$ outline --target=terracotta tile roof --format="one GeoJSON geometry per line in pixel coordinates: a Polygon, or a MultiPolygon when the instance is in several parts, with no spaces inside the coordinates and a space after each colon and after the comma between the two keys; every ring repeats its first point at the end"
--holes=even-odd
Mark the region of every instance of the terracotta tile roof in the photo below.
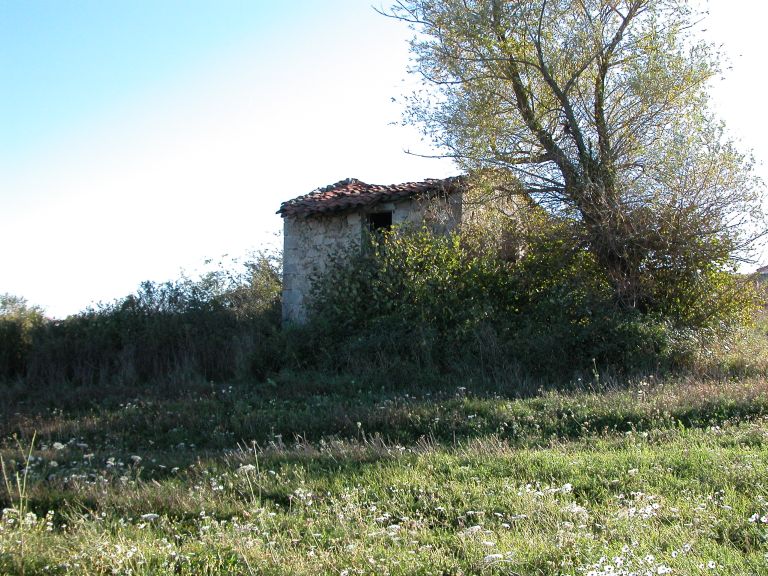
{"type": "Polygon", "coordinates": [[[460,189],[463,183],[463,177],[457,176],[444,179],[429,179],[419,182],[410,182],[392,185],[376,185],[368,184],[354,178],[349,178],[316,190],[283,203],[277,213],[284,217],[289,216],[294,217],[343,212],[361,208],[367,208],[379,203],[396,201],[415,196],[433,197],[460,189]]]}

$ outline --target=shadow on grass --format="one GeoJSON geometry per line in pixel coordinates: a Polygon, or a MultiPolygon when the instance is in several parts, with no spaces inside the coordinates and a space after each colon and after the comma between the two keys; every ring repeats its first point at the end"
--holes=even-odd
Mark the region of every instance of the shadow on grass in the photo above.
{"type": "Polygon", "coordinates": [[[373,388],[351,377],[307,373],[289,375],[259,384],[243,383],[222,385],[198,381],[158,393],[158,388],[26,390],[14,398],[12,389],[6,388],[0,435],[27,438],[36,432],[39,446],[70,442],[89,446],[86,450],[117,453],[164,451],[179,455],[232,450],[240,446],[277,446],[337,439],[363,440],[375,436],[390,444],[410,445],[424,438],[445,445],[492,434],[516,446],[545,445],[556,439],[570,440],[588,436],[683,427],[690,428],[716,426],[733,419],[752,419],[768,414],[768,382],[761,378],[736,381],[676,380],[659,384],[642,380],[609,390],[559,392],[517,387],[508,382],[488,382],[458,387],[449,382],[419,382],[415,385],[373,388]]]}

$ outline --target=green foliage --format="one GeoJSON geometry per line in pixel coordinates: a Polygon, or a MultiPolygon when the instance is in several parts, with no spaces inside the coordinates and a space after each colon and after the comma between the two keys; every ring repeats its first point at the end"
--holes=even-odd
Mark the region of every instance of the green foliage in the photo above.
{"type": "Polygon", "coordinates": [[[395,317],[403,324],[431,326],[442,333],[451,333],[459,337],[489,317],[491,305],[503,307],[502,300],[510,294],[504,262],[472,254],[457,234],[436,235],[425,229],[410,231],[404,230],[371,239],[368,247],[348,264],[343,256],[337,260],[335,270],[321,281],[314,302],[314,313],[345,330],[354,331],[373,327],[385,317],[395,317]]]}
{"type": "Polygon", "coordinates": [[[727,261],[723,259],[697,263],[696,267],[657,270],[651,275],[644,279],[645,292],[650,297],[652,311],[679,326],[722,332],[736,325],[750,323],[755,312],[766,303],[766,297],[751,278],[738,275],[734,269],[729,270],[727,261]]]}
{"type": "Polygon", "coordinates": [[[701,334],[717,337],[748,318],[757,301],[752,290],[745,288],[734,275],[713,268],[692,278],[690,284],[665,283],[657,277],[656,288],[668,291],[661,300],[667,307],[643,313],[617,305],[611,284],[591,251],[578,244],[578,232],[567,219],[554,220],[534,211],[530,215],[523,254],[514,261],[501,258],[498,247],[476,229],[461,234],[435,235],[427,230],[400,230],[372,239],[366,251],[340,256],[331,272],[316,283],[311,330],[318,332],[313,346],[326,350],[324,358],[332,365],[355,369],[370,364],[379,368],[405,365],[419,370],[500,372],[516,367],[530,374],[569,380],[574,374],[607,370],[648,371],[691,364],[701,334]]]}
{"type": "MultiPolygon", "coordinates": [[[[26,322],[23,354],[2,359],[5,376],[25,376],[27,383],[61,382],[93,385],[116,381],[128,384],[162,380],[177,376],[197,377],[209,380],[229,379],[248,375],[253,367],[252,355],[258,355],[280,326],[280,262],[267,254],[257,254],[237,271],[218,268],[195,280],[184,277],[177,281],[161,283],[143,282],[136,293],[61,320],[26,322]]],[[[21,321],[3,322],[3,338],[12,338],[11,330],[22,326],[21,321]]]]}
{"type": "Polygon", "coordinates": [[[17,378],[23,376],[31,349],[33,333],[43,325],[45,320],[43,312],[39,307],[28,304],[24,298],[6,294],[0,295],[0,380],[17,378]]]}
{"type": "Polygon", "coordinates": [[[421,127],[435,145],[467,171],[490,170],[514,173],[535,204],[553,216],[570,218],[579,245],[587,246],[620,307],[662,314],[674,323],[704,324],[708,309],[729,314],[730,292],[735,288],[727,272],[765,232],[765,188],[754,172],[753,158],[741,152],[708,107],[709,80],[720,71],[717,48],[694,37],[700,15],[693,2],[685,0],[519,0],[404,0],[393,2],[390,15],[409,24],[416,33],[410,45],[415,70],[426,85],[407,100],[405,122],[421,127]]]}

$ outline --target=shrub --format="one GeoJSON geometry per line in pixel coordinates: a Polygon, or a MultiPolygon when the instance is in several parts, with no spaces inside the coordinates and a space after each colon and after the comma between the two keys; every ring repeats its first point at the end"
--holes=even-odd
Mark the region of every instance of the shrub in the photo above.
{"type": "Polygon", "coordinates": [[[592,254],[579,243],[568,222],[543,219],[525,233],[525,251],[513,260],[501,257],[497,242],[488,241],[479,230],[447,235],[435,235],[426,230],[403,229],[371,238],[363,252],[341,255],[327,275],[316,282],[309,331],[316,333],[319,355],[327,363],[349,370],[381,370],[382,366],[406,365],[419,369],[453,372],[474,368],[495,372],[517,366],[532,375],[571,379],[576,373],[610,369],[624,372],[647,371],[684,365],[692,361],[699,333],[725,330],[746,318],[756,301],[748,291],[734,291],[738,279],[714,266],[697,280],[686,302],[680,297],[669,306],[642,311],[618,306],[611,286],[592,254]]]}
{"type": "Polygon", "coordinates": [[[41,308],[29,304],[24,298],[6,294],[0,295],[0,381],[22,377],[25,373],[32,344],[33,333],[46,321],[41,308]]]}
{"type": "Polygon", "coordinates": [[[264,342],[273,337],[280,327],[280,261],[266,254],[258,254],[235,271],[219,268],[195,280],[184,277],[174,282],[157,283],[144,282],[134,294],[60,320],[41,323],[31,330],[22,372],[31,383],[66,381],[87,386],[112,382],[130,384],[168,379],[173,376],[204,378],[208,380],[220,380],[248,376],[253,368],[253,355],[266,346],[264,342]]]}

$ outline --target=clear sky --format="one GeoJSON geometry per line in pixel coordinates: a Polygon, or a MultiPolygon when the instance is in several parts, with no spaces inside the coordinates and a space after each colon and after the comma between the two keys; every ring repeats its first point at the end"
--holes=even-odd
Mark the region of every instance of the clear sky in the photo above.
{"type": "MultiPolygon", "coordinates": [[[[451,163],[407,156],[404,149],[427,150],[415,129],[399,126],[400,106],[391,100],[408,91],[406,26],[378,15],[367,0],[35,0],[0,0],[0,291],[16,294],[60,317],[133,292],[142,280],[162,281],[177,278],[181,269],[192,271],[208,259],[279,243],[280,218],[274,214],[282,201],[350,176],[378,184],[454,175],[451,163]]],[[[768,7],[760,0],[711,0],[711,18],[700,26],[709,39],[725,44],[733,68],[713,90],[716,107],[736,137],[762,161],[768,161],[768,121],[762,111],[768,42],[763,29],[768,7]]]]}

